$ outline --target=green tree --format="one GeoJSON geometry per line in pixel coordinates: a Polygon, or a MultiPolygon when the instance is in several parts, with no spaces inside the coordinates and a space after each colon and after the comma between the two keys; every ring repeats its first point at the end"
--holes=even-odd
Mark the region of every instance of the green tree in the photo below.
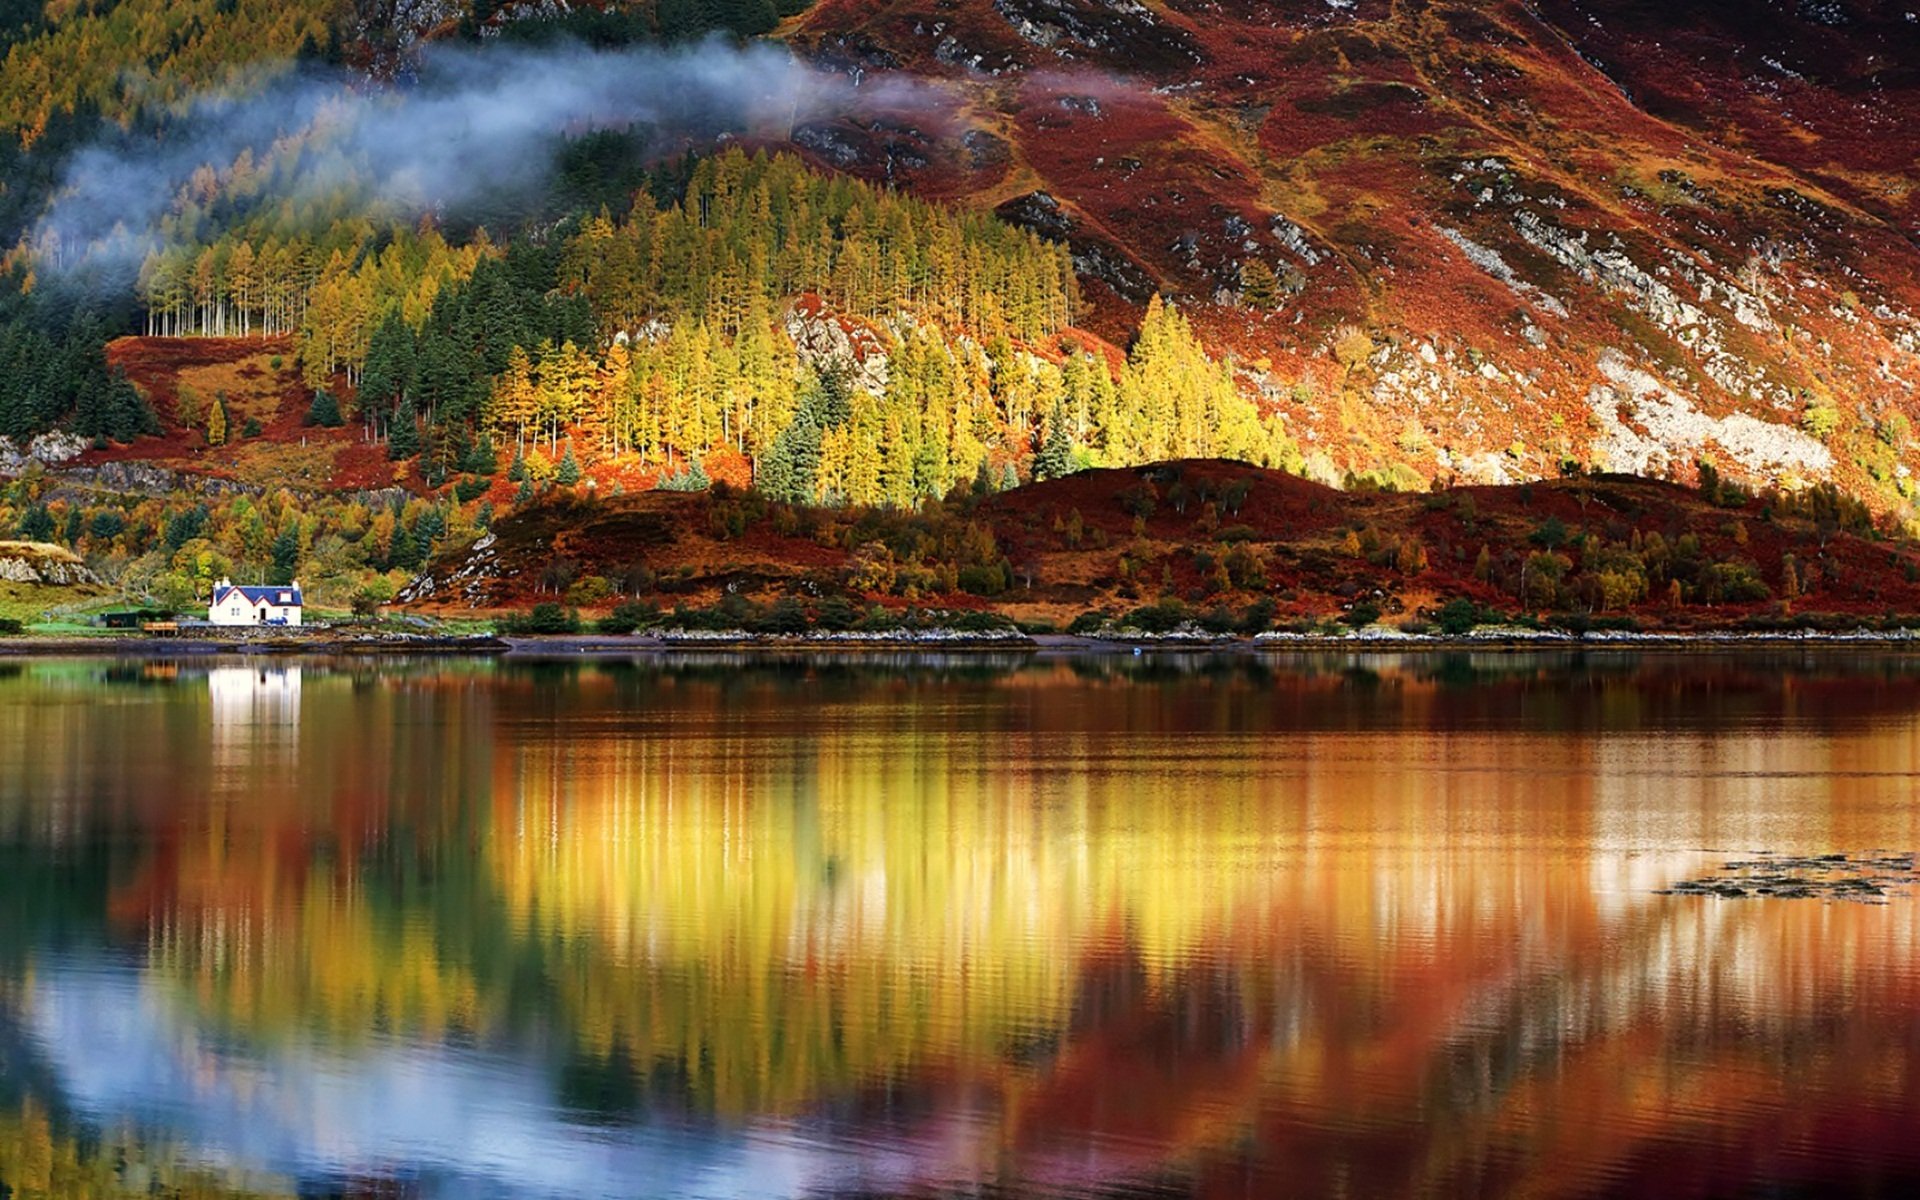
{"type": "Polygon", "coordinates": [[[268,583],[274,585],[286,585],[292,583],[297,576],[301,548],[299,531],[296,524],[288,521],[273,542],[271,552],[271,564],[268,574],[268,583]]]}
{"type": "Polygon", "coordinates": [[[411,458],[421,453],[422,443],[417,414],[410,397],[403,400],[394,414],[389,433],[388,446],[388,457],[396,461],[411,458]]]}
{"type": "Polygon", "coordinates": [[[25,540],[35,542],[50,542],[54,536],[55,522],[48,508],[43,504],[35,504],[27,509],[20,519],[18,525],[19,535],[25,540]]]}
{"type": "Polygon", "coordinates": [[[306,425],[327,428],[337,428],[344,425],[344,419],[338,400],[330,390],[322,388],[315,392],[304,420],[306,425]]]}
{"type": "Polygon", "coordinates": [[[1066,416],[1063,406],[1056,404],[1048,422],[1048,431],[1044,442],[1034,461],[1032,474],[1035,481],[1059,479],[1073,472],[1072,444],[1068,433],[1066,416]]]}

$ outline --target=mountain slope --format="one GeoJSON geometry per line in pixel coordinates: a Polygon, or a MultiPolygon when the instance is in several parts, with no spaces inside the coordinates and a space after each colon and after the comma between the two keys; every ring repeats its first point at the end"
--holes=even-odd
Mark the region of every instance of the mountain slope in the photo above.
{"type": "Polygon", "coordinates": [[[1842,3],[1653,5],[1616,0],[1540,4],[1211,0],[824,0],[789,31],[819,61],[856,74],[897,70],[937,79],[961,113],[953,122],[868,111],[794,139],[831,166],[974,202],[1072,243],[1108,336],[1122,337],[1140,300],[1155,288],[1186,297],[1213,346],[1239,353],[1253,385],[1291,422],[1319,474],[1496,481],[1551,474],[1569,457],[1621,470],[1687,474],[1699,456],[1750,478],[1830,478],[1889,509],[1906,509],[1914,450],[1907,433],[1920,376],[1920,210],[1915,197],[1920,33],[1896,5],[1842,3]]]}

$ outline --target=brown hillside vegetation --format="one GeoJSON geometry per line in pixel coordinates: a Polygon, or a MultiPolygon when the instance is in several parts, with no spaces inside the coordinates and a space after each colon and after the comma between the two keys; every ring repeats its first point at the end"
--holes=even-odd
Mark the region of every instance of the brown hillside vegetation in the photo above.
{"type": "Polygon", "coordinates": [[[238,338],[190,337],[123,337],[107,345],[108,361],[152,404],[163,426],[163,436],[89,452],[83,462],[139,460],[190,473],[228,479],[266,488],[288,486],[310,491],[404,486],[417,490],[422,486],[414,465],[389,462],[384,446],[368,441],[357,423],[330,430],[304,424],[314,393],[302,381],[291,336],[238,338]],[[209,445],[208,421],[212,404],[224,397],[229,427],[223,444],[209,445]],[[248,421],[258,422],[259,433],[248,435],[248,421]]]}
{"type": "Polygon", "coordinates": [[[1343,492],[1278,472],[1222,461],[1188,461],[1141,469],[1092,471],[995,495],[953,498],[919,512],[794,509],[728,490],[602,497],[565,491],[504,519],[474,547],[436,560],[411,594],[417,608],[451,613],[520,609],[542,601],[565,601],[596,613],[628,598],[667,609],[732,604],[739,615],[783,600],[818,619],[822,606],[993,610],[1020,621],[1060,626],[1093,609],[1119,616],[1155,604],[1193,616],[1292,626],[1378,613],[1392,624],[1415,622],[1451,599],[1472,600],[1486,616],[1525,614],[1576,620],[1628,619],[1647,627],[1696,628],[1778,623],[1790,615],[1839,614],[1851,619],[1920,612],[1920,555],[1911,545],[1880,540],[1859,508],[1830,491],[1753,497],[1724,486],[1716,494],[1632,477],[1574,478],[1530,485],[1465,487],[1418,494],[1343,492]]]}
{"type": "Polygon", "coordinates": [[[1737,478],[1829,480],[1887,512],[1909,510],[1920,368],[1920,194],[1914,164],[1920,49],[1906,4],[1791,5],[1729,0],[1666,7],[1607,0],[1586,3],[1190,0],[1135,6],[1064,0],[822,0],[795,24],[792,42],[830,64],[910,71],[965,99],[968,128],[956,140],[931,127],[913,156],[911,123],[863,113],[798,141],[835,150],[835,167],[995,211],[1072,245],[1094,329],[1123,342],[1153,289],[1182,298],[1212,351],[1235,354],[1248,384],[1285,420],[1316,479],[1362,473],[1416,487],[1434,479],[1497,483],[1555,475],[1567,457],[1597,469],[1690,479],[1703,453],[1737,478]]]}

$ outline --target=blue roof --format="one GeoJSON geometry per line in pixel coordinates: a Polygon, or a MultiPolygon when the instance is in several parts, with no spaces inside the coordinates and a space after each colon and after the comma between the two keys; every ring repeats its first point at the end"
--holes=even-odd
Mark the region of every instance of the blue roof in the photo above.
{"type": "Polygon", "coordinates": [[[265,587],[231,586],[214,597],[215,605],[233,592],[238,592],[251,604],[257,605],[263,603],[276,606],[302,606],[301,591],[296,587],[265,587]]]}

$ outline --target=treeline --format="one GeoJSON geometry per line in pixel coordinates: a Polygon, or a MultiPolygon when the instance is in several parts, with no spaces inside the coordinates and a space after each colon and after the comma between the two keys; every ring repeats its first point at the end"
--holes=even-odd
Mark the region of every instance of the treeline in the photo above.
{"type": "Polygon", "coordinates": [[[560,471],[561,461],[629,463],[659,477],[701,480],[695,467],[715,455],[733,459],[768,494],[794,502],[906,506],[984,477],[995,487],[1089,467],[1212,454],[1279,466],[1298,462],[1291,439],[1238,390],[1231,365],[1209,359],[1182,314],[1156,300],[1121,371],[1067,336],[1079,299],[1067,250],[990,217],[931,205],[850,179],[817,175],[792,156],[728,152],[647,172],[619,217],[606,210],[499,248],[482,233],[457,247],[437,230],[381,230],[368,222],[338,222],[311,238],[230,236],[202,249],[154,255],[141,275],[154,332],[243,334],[294,329],[308,383],[352,396],[343,413],[398,460],[423,454],[430,484],[500,464],[484,446],[507,450],[517,479],[539,482],[560,471]]]}
{"type": "Polygon", "coordinates": [[[0,487],[0,535],[68,546],[130,596],[140,596],[170,611],[189,612],[205,604],[214,581],[222,577],[280,583],[300,579],[316,602],[340,606],[382,603],[444,543],[471,540],[492,518],[488,504],[463,505],[450,498],[303,496],[284,490],[267,495],[201,495],[182,493],[162,498],[101,493],[86,499],[59,491],[45,476],[29,476],[0,487]]]}
{"type": "MultiPolygon", "coordinates": [[[[1230,365],[1209,359],[1181,313],[1155,301],[1120,375],[1069,339],[1061,354],[1049,349],[1078,304],[1066,251],[984,216],[955,213],[849,180],[814,175],[792,157],[728,153],[695,166],[681,201],[660,207],[645,193],[624,220],[598,214],[556,244],[515,243],[500,260],[480,259],[470,279],[443,287],[418,329],[393,310],[369,339],[359,371],[358,417],[372,433],[388,429],[398,458],[424,449],[443,472],[483,440],[510,447],[530,477],[546,478],[564,452],[594,460],[625,459],[677,476],[714,454],[744,458],[754,483],[778,498],[804,503],[910,504],[988,475],[995,485],[1082,468],[1212,454],[1283,466],[1296,460],[1291,440],[1238,390],[1230,365]],[[791,334],[837,336],[886,358],[882,382],[856,386],[850,356],[802,355],[791,334]]],[[[309,319],[304,345],[323,338],[309,319]]]]}
{"type": "Polygon", "coordinates": [[[103,350],[105,339],[99,322],[85,315],[61,332],[46,333],[39,323],[23,320],[0,322],[0,436],[21,443],[58,423],[89,440],[128,442],[141,435],[162,432],[155,412],[124,377],[109,369],[103,350]]]}

